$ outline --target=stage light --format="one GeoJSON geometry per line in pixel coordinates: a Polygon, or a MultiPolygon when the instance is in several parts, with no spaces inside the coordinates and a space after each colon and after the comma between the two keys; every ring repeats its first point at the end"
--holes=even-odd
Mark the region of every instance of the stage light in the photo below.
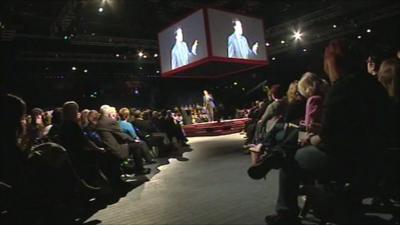
{"type": "Polygon", "coordinates": [[[143,55],[143,58],[147,58],[147,55],[143,55]]]}
{"type": "Polygon", "coordinates": [[[157,58],[158,56],[157,52],[156,54],[155,52],[154,57],[157,58]]]}
{"type": "Polygon", "coordinates": [[[236,82],[232,83],[236,86],[239,84],[236,82]]]}
{"type": "Polygon", "coordinates": [[[363,37],[360,35],[358,35],[357,38],[360,39],[363,37]]]}
{"type": "Polygon", "coordinates": [[[367,33],[371,33],[371,29],[367,29],[366,31],[367,33]]]}
{"type": "Polygon", "coordinates": [[[116,55],[115,53],[115,57],[119,58],[117,57],[121,56],[117,53],[116,55]]]}
{"type": "Polygon", "coordinates": [[[91,33],[92,37],[93,36],[97,35],[95,33],[91,33]]]}
{"type": "Polygon", "coordinates": [[[242,91],[245,91],[245,88],[242,88],[242,91]]]}
{"type": "Polygon", "coordinates": [[[161,72],[158,70],[155,72],[158,74],[161,72]]]}
{"type": "Polygon", "coordinates": [[[98,7],[98,12],[101,13],[105,10],[101,7],[99,9],[98,7]]]}
{"type": "Polygon", "coordinates": [[[293,38],[294,36],[295,40],[301,40],[301,39],[303,35],[300,31],[294,31],[293,38]]]}
{"type": "Polygon", "coordinates": [[[302,51],[304,52],[307,52],[307,49],[305,48],[304,47],[302,51]]]}
{"type": "Polygon", "coordinates": [[[268,42],[267,41],[265,45],[268,47],[270,46],[270,43],[268,42]]]}
{"type": "Polygon", "coordinates": [[[64,36],[64,40],[68,40],[69,37],[66,35],[64,36]]]}
{"type": "Polygon", "coordinates": [[[272,57],[272,60],[275,61],[277,59],[274,57],[272,57]]]}
{"type": "Polygon", "coordinates": [[[74,65],[72,68],[73,72],[74,71],[77,69],[74,65]]]}
{"type": "Polygon", "coordinates": [[[140,67],[139,66],[139,70],[142,70],[144,68],[140,67]]]}
{"type": "Polygon", "coordinates": [[[85,68],[83,72],[85,73],[88,73],[88,70],[86,69],[85,68]]]}
{"type": "Polygon", "coordinates": [[[337,25],[335,24],[332,25],[333,28],[337,28],[337,25]]]}
{"type": "Polygon", "coordinates": [[[139,57],[143,57],[144,53],[143,52],[139,52],[138,55],[139,57]]]}
{"type": "Polygon", "coordinates": [[[285,41],[283,40],[282,39],[280,43],[282,44],[285,44],[285,41]]]}

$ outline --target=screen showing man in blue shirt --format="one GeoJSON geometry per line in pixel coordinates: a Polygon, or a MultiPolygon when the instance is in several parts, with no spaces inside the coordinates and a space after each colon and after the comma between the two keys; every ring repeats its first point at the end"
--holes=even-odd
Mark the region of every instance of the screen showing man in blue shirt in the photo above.
{"type": "Polygon", "coordinates": [[[230,35],[228,39],[228,57],[231,58],[235,58],[248,59],[257,55],[258,46],[258,42],[254,43],[251,49],[250,48],[247,39],[243,34],[243,29],[241,21],[237,19],[233,20],[233,26],[234,30],[233,34],[230,35]]]}
{"type": "Polygon", "coordinates": [[[178,28],[175,32],[175,37],[176,41],[175,44],[172,49],[171,54],[171,69],[173,69],[186,65],[190,62],[192,57],[196,55],[196,51],[198,43],[198,40],[195,40],[192,46],[191,51],[189,51],[187,44],[183,40],[183,32],[182,28],[178,28]]]}

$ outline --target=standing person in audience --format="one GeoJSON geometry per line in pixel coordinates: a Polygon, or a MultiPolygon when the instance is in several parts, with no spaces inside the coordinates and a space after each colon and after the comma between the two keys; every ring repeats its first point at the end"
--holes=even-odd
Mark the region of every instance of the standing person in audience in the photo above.
{"type": "MultiPolygon", "coordinates": [[[[293,159],[283,163],[280,167],[279,191],[276,209],[277,214],[265,217],[267,224],[299,224],[297,199],[300,177],[300,172],[312,174],[323,179],[348,177],[353,183],[353,189],[361,191],[363,187],[370,185],[370,177],[363,176],[369,171],[374,171],[377,165],[376,155],[383,146],[383,142],[388,124],[385,117],[388,108],[386,104],[388,100],[387,95],[376,79],[362,72],[362,57],[355,47],[344,41],[335,40],[330,42],[325,50],[324,63],[324,68],[330,79],[332,86],[326,97],[322,117],[321,133],[310,138],[311,145],[298,149],[293,159]],[[363,174],[358,173],[363,170],[363,174]]],[[[349,203],[356,207],[360,202],[357,193],[353,193],[349,203]]]]}

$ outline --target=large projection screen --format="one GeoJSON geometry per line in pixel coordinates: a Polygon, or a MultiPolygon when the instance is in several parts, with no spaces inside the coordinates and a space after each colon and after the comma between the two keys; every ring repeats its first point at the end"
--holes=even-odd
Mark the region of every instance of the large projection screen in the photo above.
{"type": "Polygon", "coordinates": [[[212,55],[214,56],[234,59],[253,60],[261,60],[266,61],[267,59],[264,34],[263,21],[259,19],[213,9],[208,9],[208,14],[211,43],[212,47],[212,55]]]}
{"type": "Polygon", "coordinates": [[[161,65],[161,71],[164,73],[181,68],[208,56],[207,47],[207,41],[204,20],[203,10],[200,10],[160,32],[158,36],[159,40],[159,44],[161,65]]]}

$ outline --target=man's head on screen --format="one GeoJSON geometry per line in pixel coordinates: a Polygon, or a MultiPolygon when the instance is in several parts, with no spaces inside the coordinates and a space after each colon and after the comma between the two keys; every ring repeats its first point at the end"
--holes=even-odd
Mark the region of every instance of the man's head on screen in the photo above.
{"type": "Polygon", "coordinates": [[[234,33],[239,36],[243,34],[242,24],[240,20],[236,19],[234,19],[232,23],[233,23],[234,33]]]}
{"type": "Polygon", "coordinates": [[[183,40],[183,30],[181,28],[177,28],[175,32],[175,38],[177,42],[182,42],[183,40]]]}

